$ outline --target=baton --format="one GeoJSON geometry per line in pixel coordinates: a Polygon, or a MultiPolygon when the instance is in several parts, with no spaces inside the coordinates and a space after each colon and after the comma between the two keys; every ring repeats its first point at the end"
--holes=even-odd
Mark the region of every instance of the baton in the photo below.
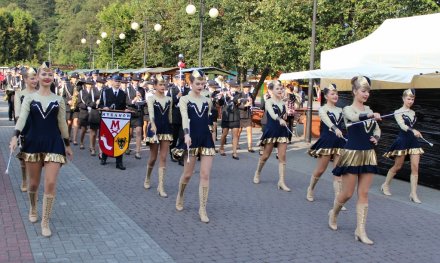
{"type": "MultiPolygon", "coordinates": [[[[384,118],[392,116],[403,113],[408,112],[410,111],[408,110],[404,110],[406,111],[395,112],[390,114],[382,115],[379,117],[384,118]]],[[[347,128],[353,125],[363,123],[370,120],[372,120],[375,118],[369,118],[367,119],[362,121],[352,122],[354,123],[349,123],[345,126],[347,126],[347,128]]]]}
{"type": "Polygon", "coordinates": [[[14,151],[10,151],[9,159],[8,162],[7,167],[5,171],[5,174],[8,175],[9,173],[9,168],[11,159],[13,152],[14,151]]]}
{"type": "MultiPolygon", "coordinates": [[[[344,139],[347,143],[348,139],[347,139],[342,135],[343,136],[340,138],[344,139]]],[[[329,130],[335,134],[337,133],[331,129],[329,130]]]]}
{"type": "Polygon", "coordinates": [[[420,138],[432,147],[434,146],[434,144],[430,142],[423,137],[420,137],[420,138]]]}

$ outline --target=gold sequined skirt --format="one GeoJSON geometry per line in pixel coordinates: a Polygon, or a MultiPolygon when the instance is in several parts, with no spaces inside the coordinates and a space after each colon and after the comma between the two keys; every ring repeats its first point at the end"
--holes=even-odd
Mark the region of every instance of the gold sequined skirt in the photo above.
{"type": "Polygon", "coordinates": [[[288,137],[273,137],[271,138],[266,138],[260,141],[259,145],[262,146],[266,144],[270,144],[271,143],[275,144],[280,143],[288,143],[289,140],[288,137]]]}
{"type": "MultiPolygon", "coordinates": [[[[189,151],[189,155],[192,156],[215,156],[216,154],[215,149],[213,148],[201,147],[197,147],[199,148],[190,148],[189,151]]],[[[172,150],[172,154],[175,156],[182,157],[187,150],[179,149],[176,148],[172,150]]]]}
{"type": "Polygon", "coordinates": [[[420,155],[424,153],[424,150],[421,148],[409,148],[411,149],[399,150],[395,150],[388,152],[387,152],[383,155],[384,157],[392,159],[397,156],[418,155],[416,154],[419,154],[420,155]]]}
{"type": "Polygon", "coordinates": [[[318,158],[322,156],[326,156],[341,155],[341,152],[344,150],[341,148],[322,148],[318,149],[313,149],[315,150],[310,149],[308,150],[308,154],[312,157],[318,158]]]}
{"type": "Polygon", "coordinates": [[[147,137],[146,139],[146,143],[151,144],[156,143],[156,144],[161,141],[173,141],[173,137],[172,134],[158,134],[152,137],[147,137]]]}
{"type": "Polygon", "coordinates": [[[21,158],[26,162],[54,162],[62,164],[66,164],[66,156],[60,154],[50,153],[28,153],[22,152],[21,154],[21,158]]]}

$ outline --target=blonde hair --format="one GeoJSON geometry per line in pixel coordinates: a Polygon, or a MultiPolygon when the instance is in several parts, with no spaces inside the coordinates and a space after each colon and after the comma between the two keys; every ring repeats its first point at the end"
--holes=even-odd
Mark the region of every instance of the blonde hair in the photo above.
{"type": "Polygon", "coordinates": [[[362,88],[367,89],[369,92],[371,89],[371,83],[370,79],[364,76],[356,76],[351,79],[352,89],[353,95],[354,93],[354,92],[362,88]]]}

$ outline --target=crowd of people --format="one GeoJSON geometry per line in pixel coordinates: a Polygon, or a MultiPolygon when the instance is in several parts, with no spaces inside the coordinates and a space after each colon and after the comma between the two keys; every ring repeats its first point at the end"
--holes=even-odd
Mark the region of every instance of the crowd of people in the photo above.
{"type": "MultiPolygon", "coordinates": [[[[30,67],[22,68],[23,89],[15,89],[15,117],[17,121],[10,144],[11,152],[20,144],[20,151],[17,157],[21,160],[23,180],[21,187],[22,191],[28,191],[30,203],[29,218],[31,222],[38,222],[37,197],[43,164],[45,168],[45,177],[41,226],[43,236],[51,236],[49,222],[56,193],[56,183],[60,168],[66,161],[66,157],[73,158],[71,143],[85,149],[84,138],[88,129],[90,156],[99,155],[101,164],[107,165],[107,156],[95,147],[100,121],[100,110],[115,110],[131,112],[131,134],[135,135],[135,159],[141,159],[141,143],[146,143],[150,149],[143,187],[150,190],[154,166],[159,157],[157,191],[160,197],[168,197],[164,185],[168,155],[171,160],[184,166],[179,182],[175,208],[179,211],[184,210],[184,196],[186,187],[194,173],[196,162],[200,160],[199,199],[199,214],[201,222],[208,223],[207,205],[212,163],[217,152],[222,156],[226,155],[224,147],[228,133],[232,130],[232,158],[238,160],[238,142],[242,129],[246,130],[248,151],[252,153],[252,108],[256,99],[252,96],[253,85],[249,83],[226,82],[219,78],[209,81],[202,70],[194,70],[187,78],[182,74],[177,74],[171,79],[158,73],[145,80],[140,74],[125,78],[117,74],[105,78],[96,69],[82,79],[76,72],[69,77],[51,68],[48,63],[44,63],[37,69],[30,67]],[[220,148],[216,149],[218,117],[221,116],[221,127],[220,148]]],[[[374,147],[381,137],[378,122],[382,117],[365,105],[370,95],[371,82],[366,76],[356,76],[352,80],[353,103],[343,109],[336,107],[338,96],[337,86],[333,84],[323,89],[326,102],[319,110],[321,121],[320,139],[308,150],[310,155],[317,158],[317,166],[312,174],[306,195],[307,201],[315,201],[314,194],[315,187],[330,161],[334,161],[334,206],[329,212],[329,228],[337,231],[337,218],[344,205],[352,196],[357,185],[358,200],[356,208],[357,218],[356,239],[366,244],[373,244],[366,234],[366,221],[368,210],[368,193],[373,177],[377,172],[377,162],[374,147]],[[348,132],[344,132],[343,123],[348,132]]],[[[296,110],[305,101],[294,85],[285,87],[278,81],[271,81],[267,86],[268,90],[263,99],[264,116],[262,120],[263,130],[259,143],[260,156],[253,179],[253,184],[259,184],[262,179],[262,169],[276,147],[279,170],[278,189],[287,192],[292,191],[286,184],[286,146],[292,139],[292,127],[296,110]]],[[[411,160],[411,200],[420,204],[416,191],[418,174],[418,162],[423,151],[417,139],[423,137],[414,127],[416,120],[415,113],[411,110],[415,97],[415,91],[410,89],[403,92],[403,106],[393,113],[401,130],[398,137],[385,156],[395,159],[395,165],[391,168],[381,189],[385,195],[390,195],[390,181],[400,168],[407,157],[411,160]]],[[[124,171],[123,154],[116,157],[116,168],[124,171]]]]}

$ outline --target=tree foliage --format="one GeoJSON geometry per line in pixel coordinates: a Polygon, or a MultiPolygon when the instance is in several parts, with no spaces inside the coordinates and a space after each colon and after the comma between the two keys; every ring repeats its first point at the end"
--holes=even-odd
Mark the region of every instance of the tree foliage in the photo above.
{"type": "Polygon", "coordinates": [[[0,44],[2,47],[2,52],[0,52],[0,61],[4,64],[12,64],[17,62],[30,61],[34,58],[38,42],[38,31],[37,24],[30,13],[23,10],[16,5],[11,5],[6,8],[0,8],[0,44]]]}
{"type": "MultiPolygon", "coordinates": [[[[146,43],[146,66],[176,66],[178,53],[184,53],[188,67],[198,66],[200,18],[203,22],[203,65],[234,69],[244,74],[249,68],[259,72],[264,68],[272,68],[271,75],[283,71],[306,70],[309,65],[311,34],[312,0],[213,0],[205,1],[205,9],[201,17],[199,1],[193,1],[197,9],[196,15],[190,16],[185,11],[188,0],[102,0],[98,1],[86,0],[28,0],[11,2],[22,3],[19,7],[31,9],[39,25],[39,31],[32,36],[38,44],[26,52],[34,51],[38,58],[47,57],[47,43],[51,42],[54,61],[60,64],[74,64],[80,67],[90,67],[89,61],[94,59],[96,67],[111,67],[113,40],[114,64],[122,68],[137,68],[143,65],[144,46],[146,43]],[[208,10],[213,7],[218,8],[220,15],[215,19],[208,17],[208,10]],[[130,24],[135,21],[142,25],[139,30],[130,29],[130,24]],[[157,22],[163,26],[159,33],[152,29],[157,22]],[[100,34],[105,31],[109,36],[105,39],[101,39],[100,34]],[[119,33],[125,33],[125,39],[119,39],[119,33]],[[88,42],[84,45],[79,41],[84,37],[88,42]],[[48,14],[48,19],[41,19],[41,14],[48,14]],[[98,38],[101,42],[99,46],[95,43],[98,38]]],[[[439,12],[439,1],[429,0],[350,0],[344,1],[318,0],[318,7],[316,49],[316,62],[315,67],[319,67],[319,55],[321,51],[347,44],[365,37],[373,31],[386,19],[439,12]]],[[[7,23],[8,17],[2,17],[1,23],[7,23]]]]}

